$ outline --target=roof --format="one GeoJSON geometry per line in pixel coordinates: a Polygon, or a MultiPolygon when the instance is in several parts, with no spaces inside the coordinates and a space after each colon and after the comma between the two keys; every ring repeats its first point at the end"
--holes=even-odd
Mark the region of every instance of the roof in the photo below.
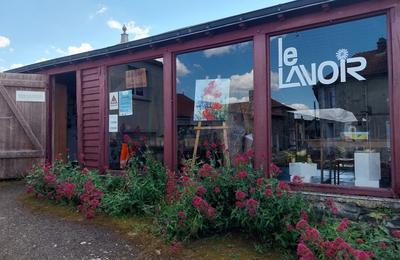
{"type": "Polygon", "coordinates": [[[168,32],[145,38],[91,51],[49,60],[25,66],[7,71],[16,73],[27,72],[33,72],[48,69],[52,67],[68,65],[106,57],[124,54],[153,46],[164,46],[173,43],[180,39],[192,39],[204,37],[208,33],[212,32],[214,34],[230,31],[237,29],[239,25],[244,24],[247,26],[252,26],[272,20],[277,19],[278,15],[285,14],[286,17],[299,15],[308,12],[316,11],[321,9],[321,5],[328,4],[331,6],[338,6],[351,4],[366,0],[355,0],[351,1],[343,0],[298,0],[290,2],[233,16],[226,18],[213,21],[168,32]]]}

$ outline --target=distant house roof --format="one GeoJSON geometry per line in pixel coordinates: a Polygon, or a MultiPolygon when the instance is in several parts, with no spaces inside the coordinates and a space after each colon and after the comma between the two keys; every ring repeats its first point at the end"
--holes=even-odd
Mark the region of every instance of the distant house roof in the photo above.
{"type": "Polygon", "coordinates": [[[152,45],[163,46],[174,43],[179,39],[192,39],[204,37],[209,32],[215,34],[235,30],[242,24],[249,26],[255,25],[272,20],[276,20],[278,15],[285,14],[286,17],[294,16],[321,9],[322,4],[330,4],[332,7],[352,4],[357,2],[366,1],[364,0],[298,0],[291,2],[262,9],[233,16],[226,18],[213,21],[168,32],[146,38],[119,44],[112,46],[91,51],[49,60],[25,66],[7,71],[16,73],[27,72],[35,72],[58,66],[63,66],[111,56],[120,55],[152,46],[152,45]]]}

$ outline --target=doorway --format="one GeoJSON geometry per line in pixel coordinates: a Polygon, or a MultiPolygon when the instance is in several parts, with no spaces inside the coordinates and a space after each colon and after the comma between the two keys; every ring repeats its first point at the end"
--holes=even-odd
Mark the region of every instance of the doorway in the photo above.
{"type": "Polygon", "coordinates": [[[65,160],[76,161],[77,159],[77,113],[76,90],[76,72],[70,72],[66,73],[60,74],[54,76],[53,114],[53,159],[56,158],[65,160]]]}

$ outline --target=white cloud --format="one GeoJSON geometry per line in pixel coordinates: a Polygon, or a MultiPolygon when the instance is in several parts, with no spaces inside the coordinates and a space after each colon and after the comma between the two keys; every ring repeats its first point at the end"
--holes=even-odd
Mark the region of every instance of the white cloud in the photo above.
{"type": "Polygon", "coordinates": [[[295,104],[287,105],[290,107],[297,110],[307,110],[311,109],[306,105],[301,103],[293,103],[295,104]]]}
{"type": "Polygon", "coordinates": [[[49,59],[45,58],[41,58],[37,60],[33,63],[38,63],[41,62],[46,61],[49,59]]]}
{"type": "Polygon", "coordinates": [[[247,96],[245,96],[239,99],[235,97],[229,97],[228,103],[231,104],[236,103],[240,103],[249,102],[249,97],[247,96]]]}
{"type": "Polygon", "coordinates": [[[237,75],[232,75],[230,79],[231,81],[230,86],[232,90],[244,90],[249,91],[247,90],[253,89],[253,70],[250,71],[241,75],[235,74],[237,75]]]}
{"type": "Polygon", "coordinates": [[[6,70],[6,68],[0,66],[0,72],[2,72],[6,70]]]}
{"type": "Polygon", "coordinates": [[[69,46],[68,49],[68,54],[71,55],[76,54],[93,50],[93,47],[88,43],[83,43],[79,46],[69,46]]]}
{"type": "Polygon", "coordinates": [[[12,64],[10,67],[10,69],[14,69],[24,66],[24,64],[12,64]]]}
{"type": "Polygon", "coordinates": [[[279,77],[278,79],[279,76],[277,72],[272,72],[271,70],[270,76],[270,80],[271,88],[274,92],[275,91],[279,90],[279,85],[278,81],[279,77]]]}
{"type": "Polygon", "coordinates": [[[4,48],[10,45],[10,39],[4,36],[1,36],[0,34],[0,48],[4,48]]]}
{"type": "MultiPolygon", "coordinates": [[[[135,40],[148,37],[149,36],[150,28],[151,27],[143,27],[136,25],[137,24],[133,21],[128,21],[130,22],[125,23],[125,25],[127,28],[127,33],[129,34],[133,34],[133,40],[135,40]]],[[[117,20],[111,19],[107,21],[107,24],[110,28],[122,31],[123,24],[117,20]]]]}
{"type": "Polygon", "coordinates": [[[209,58],[213,56],[217,56],[229,53],[235,49],[236,49],[236,45],[230,45],[226,46],[220,47],[204,50],[203,52],[206,58],[209,58]]]}
{"type": "Polygon", "coordinates": [[[93,19],[95,16],[103,14],[108,10],[108,7],[103,5],[99,6],[97,10],[96,9],[95,13],[90,15],[89,18],[89,19],[93,19]]]}
{"type": "Polygon", "coordinates": [[[178,59],[176,59],[176,72],[178,77],[181,77],[186,75],[190,73],[189,69],[187,68],[185,64],[184,64],[178,59]]]}

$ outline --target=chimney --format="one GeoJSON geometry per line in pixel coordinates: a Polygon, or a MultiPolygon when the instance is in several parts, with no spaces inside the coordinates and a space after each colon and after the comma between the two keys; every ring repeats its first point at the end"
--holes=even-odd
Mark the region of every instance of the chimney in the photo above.
{"type": "Polygon", "coordinates": [[[128,34],[126,32],[127,29],[125,25],[124,24],[122,28],[123,32],[121,35],[121,39],[120,43],[125,43],[129,41],[128,36],[128,34]]]}

